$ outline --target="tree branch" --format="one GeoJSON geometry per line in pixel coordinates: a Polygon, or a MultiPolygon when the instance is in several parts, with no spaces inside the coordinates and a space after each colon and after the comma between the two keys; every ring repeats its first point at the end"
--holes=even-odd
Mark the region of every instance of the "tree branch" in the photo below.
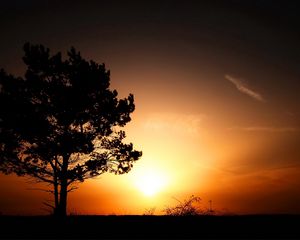
{"type": "Polygon", "coordinates": [[[44,182],[46,182],[50,184],[53,184],[55,182],[53,181],[52,181],[44,177],[38,175],[37,173],[32,172],[30,173],[29,174],[38,179],[44,182]]]}
{"type": "Polygon", "coordinates": [[[43,202],[43,204],[53,209],[54,209],[56,208],[52,205],[47,203],[48,202],[43,202]]]}
{"type": "Polygon", "coordinates": [[[66,192],[71,192],[79,188],[75,186],[73,187],[72,187],[66,192]]]}
{"type": "Polygon", "coordinates": [[[41,188],[27,188],[27,190],[35,190],[42,191],[53,194],[54,192],[55,191],[43,189],[41,188]]]}

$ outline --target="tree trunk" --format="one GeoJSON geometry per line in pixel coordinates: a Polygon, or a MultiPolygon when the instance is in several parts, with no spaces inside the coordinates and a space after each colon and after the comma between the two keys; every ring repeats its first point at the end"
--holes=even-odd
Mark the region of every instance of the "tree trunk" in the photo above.
{"type": "Polygon", "coordinates": [[[60,194],[60,198],[58,210],[58,216],[61,217],[65,217],[67,214],[67,192],[68,194],[67,189],[67,179],[63,179],[65,180],[62,180],[61,185],[60,194]]]}
{"type": "Polygon", "coordinates": [[[63,158],[63,162],[61,171],[60,182],[60,194],[58,207],[56,211],[56,216],[61,217],[65,217],[67,214],[67,205],[68,181],[67,175],[68,167],[68,156],[64,156],[63,158]]]}
{"type": "Polygon", "coordinates": [[[52,214],[57,215],[57,213],[59,205],[58,189],[58,184],[56,183],[54,183],[54,205],[55,203],[54,208],[54,213],[52,214]]]}
{"type": "Polygon", "coordinates": [[[55,163],[53,168],[54,176],[53,174],[54,190],[54,210],[53,214],[56,216],[58,215],[59,209],[59,192],[58,185],[59,185],[58,181],[57,168],[58,170],[57,155],[55,158],[55,163]]]}

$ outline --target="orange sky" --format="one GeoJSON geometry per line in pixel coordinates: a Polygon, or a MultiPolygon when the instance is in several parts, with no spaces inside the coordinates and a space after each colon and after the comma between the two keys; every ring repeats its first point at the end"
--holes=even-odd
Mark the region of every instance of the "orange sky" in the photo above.
{"type": "MultiPolygon", "coordinates": [[[[173,198],[183,199],[193,194],[202,197],[202,207],[208,207],[208,201],[212,199],[214,208],[219,211],[238,213],[262,213],[287,212],[292,213],[300,211],[298,204],[299,196],[300,169],[298,164],[299,154],[296,144],[299,139],[299,130],[296,125],[273,124],[272,114],[262,115],[259,108],[267,109],[272,103],[258,101],[240,92],[228,81],[222,76],[217,80],[222,87],[226,88],[227,92],[220,89],[216,99],[212,97],[205,100],[207,93],[202,97],[200,88],[198,95],[180,94],[184,89],[180,86],[174,86],[170,85],[160,89],[139,87],[133,80],[131,85],[123,85],[113,84],[115,79],[122,77],[125,81],[133,76],[126,76],[126,72],[119,72],[112,69],[112,86],[120,90],[120,96],[124,95],[131,89],[135,96],[136,108],[131,121],[126,128],[127,140],[133,142],[136,149],[143,150],[143,156],[135,165],[130,174],[119,176],[105,174],[97,179],[90,180],[80,185],[79,189],[69,195],[69,212],[87,214],[142,214],[147,209],[155,207],[157,214],[161,214],[163,209],[177,203],[173,198]],[[147,196],[147,179],[159,182],[157,191],[151,196],[147,196]],[[247,107],[250,112],[251,119],[244,115],[247,107]],[[164,92],[173,91],[172,95],[165,96],[164,92]],[[239,101],[233,104],[233,99],[239,101]]],[[[16,213],[20,214],[45,213],[41,203],[46,199],[51,197],[43,193],[26,189],[39,186],[24,184],[24,178],[18,178],[10,176],[1,176],[1,191],[5,199],[1,200],[1,211],[5,213],[16,213]]],[[[186,74],[184,69],[175,73],[162,72],[156,73],[158,83],[168,75],[171,79],[182,78],[181,74],[186,74]]],[[[152,77],[145,74],[135,72],[136,76],[152,77]]]]}
{"type": "MultiPolygon", "coordinates": [[[[168,5],[166,0],[163,6],[153,3],[128,5],[125,12],[122,7],[111,6],[107,2],[107,11],[103,12],[97,4],[58,7],[50,4],[44,10],[12,23],[0,21],[9,32],[2,40],[0,66],[10,72],[22,75],[24,71],[21,48],[25,41],[44,44],[54,51],[65,51],[72,45],[82,52],[83,57],[105,63],[111,71],[111,87],[118,90],[120,97],[133,93],[135,97],[136,109],[132,116],[132,120],[126,127],[127,141],[133,142],[136,149],[143,151],[143,156],[127,175],[118,176],[107,174],[79,185],[79,189],[69,195],[68,209],[70,213],[93,214],[143,214],[145,210],[155,206],[157,214],[161,214],[164,207],[176,204],[174,198],[183,199],[193,194],[202,198],[202,207],[208,207],[208,201],[212,200],[214,209],[224,212],[241,213],[300,213],[300,149],[299,68],[297,64],[300,56],[296,31],[288,17],[278,26],[276,7],[265,9],[262,3],[256,5],[264,10],[262,17],[259,11],[247,11],[242,6],[212,6],[208,3],[202,5],[168,5]],[[56,9],[56,18],[51,20],[52,9],[56,9]],[[151,189],[149,179],[155,189],[151,189]],[[102,12],[107,20],[102,19],[102,12]]],[[[45,193],[27,189],[38,187],[21,178],[0,175],[0,212],[10,214],[46,214],[42,202],[51,197],[45,193]]],[[[6,12],[8,20],[18,18],[20,9],[10,7],[6,12]]],[[[31,4],[26,8],[34,12],[36,7],[31,4]]]]}

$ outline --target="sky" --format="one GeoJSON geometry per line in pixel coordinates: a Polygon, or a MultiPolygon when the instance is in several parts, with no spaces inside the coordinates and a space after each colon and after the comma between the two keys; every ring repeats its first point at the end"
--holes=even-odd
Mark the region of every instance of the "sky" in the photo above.
{"type": "MultiPolygon", "coordinates": [[[[89,214],[143,214],[147,209],[155,208],[157,214],[163,213],[163,208],[177,204],[176,199],[184,199],[195,194],[202,199],[201,208],[207,208],[210,199],[216,211],[239,214],[248,213],[300,213],[300,95],[300,52],[299,43],[300,37],[299,18],[297,1],[273,1],[269,0],[253,1],[179,1],[173,0],[147,1],[31,1],[12,0],[0,2],[0,67],[18,76],[24,75],[25,67],[21,59],[23,44],[28,41],[34,44],[42,44],[50,48],[52,54],[61,51],[64,55],[72,45],[87,59],[106,64],[111,73],[111,88],[118,90],[120,97],[134,93],[136,109],[132,116],[132,120],[125,128],[128,141],[133,142],[136,149],[143,151],[143,156],[128,174],[119,176],[105,174],[96,179],[88,180],[69,196],[68,208],[70,213],[89,214]]],[[[33,189],[38,187],[26,178],[0,175],[0,212],[7,214],[46,214],[42,202],[52,196],[33,189]]]]}

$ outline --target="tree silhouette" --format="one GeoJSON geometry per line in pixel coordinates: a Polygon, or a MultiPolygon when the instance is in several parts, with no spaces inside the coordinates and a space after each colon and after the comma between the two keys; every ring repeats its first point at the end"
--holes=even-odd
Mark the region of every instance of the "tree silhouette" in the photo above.
{"type": "Polygon", "coordinates": [[[72,47],[67,54],[67,59],[63,60],[60,52],[51,56],[49,49],[41,45],[33,45],[26,43],[23,48],[25,53],[23,60],[27,67],[25,78],[17,78],[8,74],[1,68],[0,73],[0,104],[1,108],[0,123],[0,157],[0,171],[6,174],[15,173],[20,176],[26,175],[34,178],[39,182],[44,182],[50,185],[54,198],[54,215],[61,216],[66,216],[67,196],[68,192],[72,190],[75,184],[107,172],[122,174],[130,171],[133,163],[141,157],[142,153],[133,149],[132,143],[124,144],[125,132],[120,129],[131,120],[130,115],[135,109],[133,94],[123,99],[117,99],[118,94],[116,90],[110,90],[110,72],[106,69],[104,64],[98,64],[93,61],[87,61],[72,47]]]}

